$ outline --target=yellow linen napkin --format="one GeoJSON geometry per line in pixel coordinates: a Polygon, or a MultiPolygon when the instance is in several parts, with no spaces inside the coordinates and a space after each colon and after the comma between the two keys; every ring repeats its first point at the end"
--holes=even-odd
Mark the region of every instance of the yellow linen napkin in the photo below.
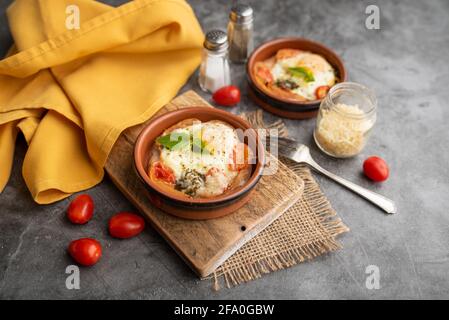
{"type": "Polygon", "coordinates": [[[114,143],[124,129],[145,121],[173,97],[199,64],[204,36],[191,8],[183,0],[135,0],[116,8],[90,0],[16,0],[6,11],[15,45],[4,60],[0,60],[0,192],[5,187],[11,171],[15,141],[18,131],[22,132],[29,146],[24,160],[22,171],[24,179],[35,201],[42,204],[49,203],[65,198],[74,192],[89,188],[100,182],[104,174],[103,167],[114,143]],[[74,5],[79,9],[80,29],[67,30],[66,21],[74,12],[66,8],[74,5]]]}

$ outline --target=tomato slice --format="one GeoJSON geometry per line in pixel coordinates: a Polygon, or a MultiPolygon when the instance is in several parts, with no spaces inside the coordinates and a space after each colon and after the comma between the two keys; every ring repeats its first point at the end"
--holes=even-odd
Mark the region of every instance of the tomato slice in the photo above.
{"type": "Polygon", "coordinates": [[[278,60],[291,58],[297,55],[301,52],[301,50],[293,49],[281,49],[277,51],[276,55],[276,59],[278,60]]]}
{"type": "Polygon", "coordinates": [[[207,171],[206,176],[210,176],[215,174],[221,171],[219,170],[221,169],[215,168],[217,167],[213,167],[211,168],[207,171]]]}
{"type": "Polygon", "coordinates": [[[316,89],[315,94],[318,100],[319,99],[323,99],[327,94],[330,89],[330,87],[326,85],[327,86],[320,86],[316,89]]]}
{"type": "Polygon", "coordinates": [[[265,84],[269,84],[273,82],[274,80],[274,79],[269,68],[263,64],[258,64],[256,68],[256,76],[265,84]]]}
{"type": "Polygon", "coordinates": [[[158,161],[159,162],[154,163],[152,167],[154,177],[159,180],[161,180],[167,183],[174,184],[176,180],[175,176],[173,172],[170,168],[165,167],[162,163],[158,161]]]}
{"type": "Polygon", "coordinates": [[[232,152],[230,163],[228,166],[230,171],[240,171],[248,167],[249,163],[249,149],[247,145],[243,143],[238,144],[240,145],[235,146],[232,152]]]}

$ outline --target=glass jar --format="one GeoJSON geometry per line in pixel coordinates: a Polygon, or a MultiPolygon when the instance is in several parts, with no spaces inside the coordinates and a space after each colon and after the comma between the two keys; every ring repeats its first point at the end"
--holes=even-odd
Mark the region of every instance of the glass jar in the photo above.
{"type": "Polygon", "coordinates": [[[229,85],[231,80],[229,63],[227,57],[228,42],[226,33],[220,30],[212,30],[206,34],[206,38],[203,45],[202,60],[199,75],[199,84],[202,90],[211,93],[213,93],[222,87],[229,85]]]}
{"type": "Polygon", "coordinates": [[[244,63],[253,49],[253,9],[249,6],[245,4],[238,4],[232,8],[229,17],[230,19],[228,25],[229,57],[230,61],[237,63],[244,63]]]}
{"type": "Polygon", "coordinates": [[[321,103],[314,132],[314,139],[319,148],[325,153],[331,156],[339,158],[345,158],[354,156],[360,153],[365,146],[376,120],[377,100],[375,95],[371,90],[360,84],[349,82],[343,82],[332,87],[321,103]]]}

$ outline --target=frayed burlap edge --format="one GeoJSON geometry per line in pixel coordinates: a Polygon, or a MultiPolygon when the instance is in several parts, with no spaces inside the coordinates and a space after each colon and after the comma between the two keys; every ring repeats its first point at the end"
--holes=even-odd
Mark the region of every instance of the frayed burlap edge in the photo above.
{"type": "MultiPolygon", "coordinates": [[[[283,219],[287,219],[291,215],[309,215],[312,222],[316,222],[314,233],[319,233],[319,239],[309,242],[305,242],[298,246],[296,245],[272,254],[264,254],[264,248],[251,246],[252,240],[237,251],[233,256],[246,255],[257,257],[250,261],[227,262],[233,258],[231,257],[208,278],[213,278],[215,291],[220,289],[220,280],[223,280],[228,288],[259,278],[265,274],[291,267],[295,265],[322,255],[342,248],[341,244],[334,237],[350,230],[336,214],[306,165],[298,164],[288,159],[281,159],[289,168],[305,181],[304,196],[271,225],[255,237],[270,237],[269,234],[284,231],[280,225],[283,219]]],[[[255,128],[277,129],[279,136],[287,136],[288,132],[284,123],[280,120],[268,125],[263,122],[263,112],[259,111],[243,114],[242,117],[249,121],[255,128]]],[[[304,234],[297,234],[296,237],[304,237],[304,234]]]]}

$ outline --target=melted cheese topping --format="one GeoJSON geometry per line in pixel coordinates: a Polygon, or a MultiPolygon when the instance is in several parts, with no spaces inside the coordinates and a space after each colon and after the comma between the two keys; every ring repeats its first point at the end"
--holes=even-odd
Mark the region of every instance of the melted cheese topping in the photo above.
{"type": "Polygon", "coordinates": [[[309,100],[314,100],[317,98],[315,94],[317,88],[321,86],[327,86],[331,87],[335,84],[336,80],[335,72],[332,66],[322,56],[308,52],[303,52],[301,51],[295,56],[283,59],[278,59],[274,65],[270,70],[275,81],[284,80],[288,80],[292,81],[298,85],[298,87],[289,91],[304,97],[309,100]],[[292,68],[295,67],[306,67],[311,71],[314,77],[314,81],[306,82],[302,77],[294,77],[288,72],[288,68],[292,68]]]}
{"type": "Polygon", "coordinates": [[[170,134],[190,135],[199,139],[204,147],[203,152],[194,151],[191,144],[187,144],[181,147],[170,150],[166,148],[162,148],[160,152],[160,160],[164,165],[172,170],[175,176],[177,182],[187,178],[189,173],[194,173],[198,178],[200,187],[196,187],[194,196],[199,197],[209,197],[219,195],[225,192],[226,190],[238,174],[238,171],[231,171],[229,165],[231,161],[233,150],[241,143],[233,127],[219,121],[210,121],[204,123],[198,122],[189,126],[173,130],[170,134]]]}

